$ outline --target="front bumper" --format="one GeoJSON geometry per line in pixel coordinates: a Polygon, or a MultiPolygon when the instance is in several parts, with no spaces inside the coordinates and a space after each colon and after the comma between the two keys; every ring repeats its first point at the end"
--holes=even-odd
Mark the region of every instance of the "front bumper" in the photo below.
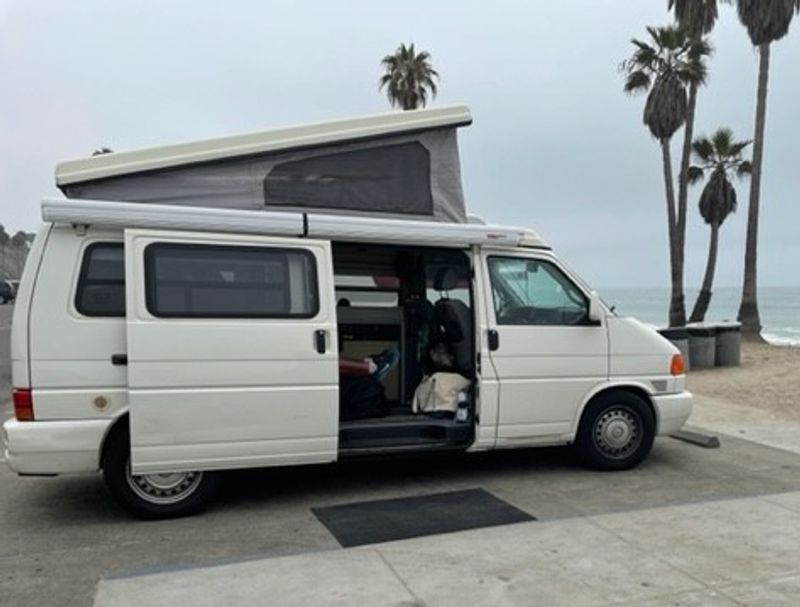
{"type": "Polygon", "coordinates": [[[4,454],[7,464],[11,470],[20,474],[43,475],[90,472],[99,470],[101,444],[113,420],[26,421],[21,423],[15,419],[9,419],[2,425],[2,435],[4,446],[4,454]]]}
{"type": "Polygon", "coordinates": [[[658,422],[657,435],[669,435],[681,429],[691,414],[693,405],[693,396],[689,391],[685,391],[675,394],[653,396],[658,422]]]}

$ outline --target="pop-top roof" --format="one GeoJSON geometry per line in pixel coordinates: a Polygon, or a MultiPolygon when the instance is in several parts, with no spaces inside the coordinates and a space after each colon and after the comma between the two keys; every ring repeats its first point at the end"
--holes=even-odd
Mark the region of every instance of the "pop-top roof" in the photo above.
{"type": "Polygon", "coordinates": [[[56,184],[70,198],[266,211],[309,210],[326,213],[428,220],[457,223],[467,222],[460,172],[456,128],[471,124],[471,114],[466,106],[448,107],[397,112],[127,152],[109,153],[59,164],[56,169],[56,184]]]}
{"type": "Polygon", "coordinates": [[[59,187],[71,184],[136,173],[260,154],[266,152],[287,151],[333,143],[337,144],[450,127],[468,126],[473,121],[468,106],[462,105],[436,108],[378,114],[263,131],[253,133],[122,152],[115,152],[62,162],[56,166],[56,183],[59,187]]]}

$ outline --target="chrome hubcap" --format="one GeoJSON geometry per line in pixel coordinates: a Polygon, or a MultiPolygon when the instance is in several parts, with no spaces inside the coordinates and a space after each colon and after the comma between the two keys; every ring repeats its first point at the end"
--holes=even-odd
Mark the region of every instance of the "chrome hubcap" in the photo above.
{"type": "Polygon", "coordinates": [[[151,503],[164,505],[171,504],[184,500],[196,491],[202,479],[203,472],[182,472],[146,475],[132,475],[129,463],[126,474],[128,485],[140,498],[151,503]]]}
{"type": "Polygon", "coordinates": [[[602,414],[595,424],[593,436],[597,447],[606,455],[616,459],[622,459],[631,454],[638,446],[641,440],[641,435],[638,418],[631,412],[626,409],[618,408],[612,408],[602,414]]]}

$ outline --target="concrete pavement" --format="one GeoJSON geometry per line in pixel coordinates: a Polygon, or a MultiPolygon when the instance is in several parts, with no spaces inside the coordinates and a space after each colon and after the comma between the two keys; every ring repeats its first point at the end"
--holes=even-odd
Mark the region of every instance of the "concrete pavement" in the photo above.
{"type": "Polygon", "coordinates": [[[221,605],[284,605],[288,606],[393,605],[459,606],[470,605],[532,605],[582,607],[631,606],[797,606],[800,596],[800,491],[783,494],[649,509],[557,521],[525,523],[348,549],[101,581],[94,607],[116,607],[188,604],[197,607],[221,605]]]}

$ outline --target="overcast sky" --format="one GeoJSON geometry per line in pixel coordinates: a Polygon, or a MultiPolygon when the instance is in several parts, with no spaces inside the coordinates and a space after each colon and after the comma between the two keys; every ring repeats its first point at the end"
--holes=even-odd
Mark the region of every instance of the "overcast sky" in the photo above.
{"type": "MultiPolygon", "coordinates": [[[[208,0],[66,1],[0,0],[0,220],[8,230],[33,229],[40,223],[39,199],[55,193],[53,171],[57,161],[84,156],[101,145],[123,150],[385,111],[389,105],[377,88],[381,58],[405,41],[429,51],[442,80],[434,105],[465,103],[471,107],[475,123],[459,133],[467,208],[493,222],[524,224],[537,229],[575,269],[596,286],[661,286],[667,284],[666,214],[659,148],[640,121],[644,98],[623,96],[618,65],[631,52],[630,37],[645,35],[644,26],[667,24],[666,0],[605,0],[438,2],[409,0],[399,3],[347,0],[337,2],[208,0]]],[[[760,285],[800,285],[800,102],[800,22],[798,18],[788,37],[773,46],[760,235],[760,285]]],[[[729,125],[741,139],[752,137],[757,57],[732,8],[726,5],[712,38],[716,51],[709,82],[700,99],[697,127],[701,133],[729,125]]],[[[737,182],[740,209],[722,228],[717,285],[740,285],[749,184],[737,182]]],[[[700,187],[690,193],[687,285],[698,284],[705,262],[708,230],[696,212],[700,187]]]]}

